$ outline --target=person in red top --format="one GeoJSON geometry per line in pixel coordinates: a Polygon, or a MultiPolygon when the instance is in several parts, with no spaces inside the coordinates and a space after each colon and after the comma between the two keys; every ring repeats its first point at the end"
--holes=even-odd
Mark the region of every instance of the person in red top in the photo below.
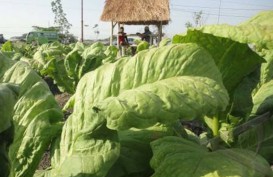
{"type": "Polygon", "coordinates": [[[124,45],[128,45],[128,39],[126,33],[124,33],[124,27],[120,27],[118,34],[118,41],[119,45],[124,46],[124,45]]]}

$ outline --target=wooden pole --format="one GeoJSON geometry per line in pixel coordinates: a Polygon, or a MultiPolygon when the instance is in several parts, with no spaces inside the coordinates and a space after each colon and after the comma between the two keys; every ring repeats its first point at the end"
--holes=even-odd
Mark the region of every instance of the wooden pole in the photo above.
{"type": "Polygon", "coordinates": [[[114,25],[112,20],[111,23],[111,31],[110,42],[110,46],[114,45],[113,44],[113,39],[114,25]]]}
{"type": "Polygon", "coordinates": [[[158,36],[159,34],[158,38],[158,42],[156,43],[159,43],[162,39],[162,23],[161,21],[158,25],[158,36]]]}
{"type": "MultiPolygon", "coordinates": [[[[118,34],[117,32],[117,48],[119,48],[119,47],[118,34]]],[[[120,23],[116,23],[118,24],[118,33],[120,29],[120,23]]]]}
{"type": "Polygon", "coordinates": [[[83,26],[83,0],[81,0],[81,37],[80,41],[83,42],[84,38],[83,37],[83,30],[84,32],[83,28],[84,24],[83,26]]]}

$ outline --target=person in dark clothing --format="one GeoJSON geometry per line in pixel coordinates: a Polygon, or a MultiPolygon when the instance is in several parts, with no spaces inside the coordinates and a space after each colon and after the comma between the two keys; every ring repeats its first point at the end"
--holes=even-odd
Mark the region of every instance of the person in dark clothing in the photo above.
{"type": "Polygon", "coordinates": [[[141,38],[141,40],[145,41],[149,43],[150,43],[151,33],[152,35],[151,31],[150,31],[148,26],[145,26],[144,31],[144,33],[137,33],[137,36],[138,34],[141,38]]]}

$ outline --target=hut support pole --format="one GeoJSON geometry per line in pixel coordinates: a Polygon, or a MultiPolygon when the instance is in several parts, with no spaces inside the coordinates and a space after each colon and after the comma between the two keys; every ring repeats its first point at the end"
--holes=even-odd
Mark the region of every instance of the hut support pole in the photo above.
{"type": "Polygon", "coordinates": [[[113,32],[114,34],[114,29],[117,23],[114,23],[112,20],[111,22],[111,31],[110,42],[110,46],[114,45],[113,44],[113,34],[114,36],[113,32]]]}
{"type": "Polygon", "coordinates": [[[84,27],[83,22],[83,0],[81,0],[81,35],[80,42],[83,42],[84,38],[83,40],[84,36],[83,32],[84,33],[83,27],[84,29],[83,25],[84,27]]]}
{"type": "Polygon", "coordinates": [[[158,40],[158,44],[162,39],[162,23],[161,21],[158,25],[158,35],[159,33],[158,40]]]}
{"type": "MultiPolygon", "coordinates": [[[[118,34],[117,35],[117,48],[119,48],[119,47],[118,34]]],[[[117,23],[118,27],[118,33],[119,31],[120,27],[120,23],[117,23]]]]}

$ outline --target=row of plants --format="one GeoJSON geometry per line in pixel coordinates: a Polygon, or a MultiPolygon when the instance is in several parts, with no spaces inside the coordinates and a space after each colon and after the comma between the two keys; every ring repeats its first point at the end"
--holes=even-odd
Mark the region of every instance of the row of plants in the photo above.
{"type": "Polygon", "coordinates": [[[140,51],[133,57],[128,56],[116,59],[117,48],[106,48],[97,43],[87,47],[80,44],[66,48],[57,44],[50,44],[39,47],[32,58],[20,58],[19,61],[11,60],[6,54],[0,53],[0,109],[1,113],[0,140],[0,171],[6,176],[66,177],[71,176],[124,177],[151,176],[156,177],[177,176],[186,177],[213,176],[271,177],[273,173],[270,167],[273,162],[273,117],[272,112],[273,104],[273,72],[272,68],[273,56],[273,11],[266,11],[237,26],[223,25],[214,25],[188,30],[186,34],[173,36],[172,44],[168,44],[167,40],[158,47],[140,51]],[[38,76],[37,72],[42,75],[48,75],[53,78],[59,87],[66,91],[74,94],[69,103],[73,111],[66,121],[62,121],[63,114],[44,81],[38,76]],[[202,134],[198,135],[181,125],[181,121],[190,121],[192,120],[200,122],[206,126],[202,134]],[[45,170],[36,170],[42,156],[49,145],[51,150],[51,166],[45,170]]]}
{"type": "MultiPolygon", "coordinates": [[[[111,63],[115,62],[118,58],[118,49],[114,46],[105,46],[99,42],[94,43],[91,45],[86,45],[82,43],[77,43],[66,45],[56,42],[35,46],[22,42],[18,42],[12,43],[11,41],[7,41],[1,48],[2,53],[13,60],[19,61],[20,60],[29,63],[31,67],[39,73],[43,77],[51,78],[58,87],[61,92],[67,92],[71,94],[75,93],[76,87],[81,77],[86,73],[93,70],[102,65],[106,63],[111,63]]],[[[149,48],[149,44],[143,40],[143,42],[139,41],[137,44],[137,48],[136,53],[149,48]]],[[[126,56],[131,56],[131,48],[127,48],[126,56]]]]}

